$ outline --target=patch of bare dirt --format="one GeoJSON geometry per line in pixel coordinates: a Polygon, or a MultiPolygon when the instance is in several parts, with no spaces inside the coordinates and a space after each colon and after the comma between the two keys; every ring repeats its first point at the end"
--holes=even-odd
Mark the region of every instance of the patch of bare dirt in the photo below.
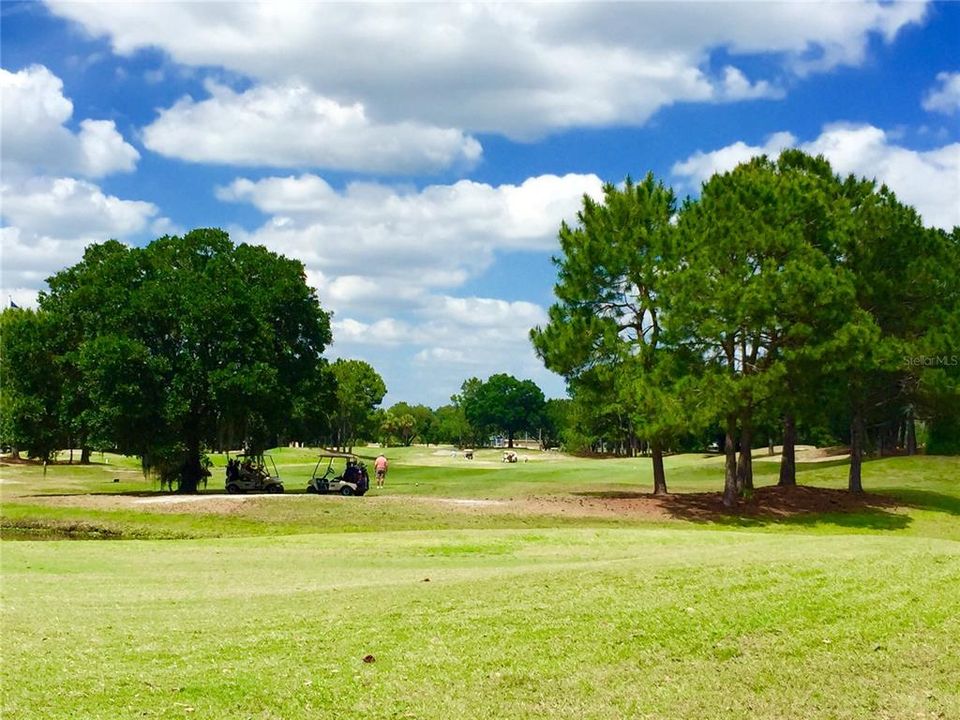
{"type": "MultiPolygon", "coordinates": [[[[677,519],[705,522],[736,518],[776,521],[819,514],[837,514],[893,510],[903,504],[894,498],[873,494],[855,494],[842,490],[806,486],[786,487],[769,486],[757,489],[749,499],[741,499],[734,509],[723,507],[721,492],[658,495],[636,492],[585,492],[568,495],[496,499],[411,496],[372,496],[362,502],[421,502],[443,507],[453,512],[493,514],[662,520],[677,519]]],[[[267,498],[272,501],[292,501],[304,495],[234,495],[212,494],[189,495],[145,494],[61,495],[34,496],[31,501],[52,506],[131,510],[165,513],[242,514],[249,510],[251,504],[267,498]]]]}
{"type": "Polygon", "coordinates": [[[32,496],[31,502],[61,507],[76,507],[100,510],[139,510],[162,513],[180,513],[195,512],[207,514],[242,514],[247,504],[267,498],[272,500],[292,497],[284,494],[247,494],[241,495],[207,494],[192,495],[162,494],[125,495],[121,494],[69,494],[67,495],[48,495],[32,496]]]}
{"type": "MultiPolygon", "coordinates": [[[[795,460],[799,463],[818,463],[849,459],[849,448],[845,446],[818,447],[807,445],[796,445],[795,450],[795,460]]],[[[772,456],[768,451],[761,449],[755,449],[752,454],[754,460],[780,462],[783,448],[775,445],[772,456]]]]}
{"type": "Polygon", "coordinates": [[[610,492],[582,493],[569,497],[539,499],[535,501],[543,509],[560,505],[561,511],[592,516],[621,516],[660,519],[676,518],[703,521],[732,516],[773,519],[783,519],[810,514],[847,513],[873,509],[891,509],[900,505],[896,499],[874,494],[855,494],[847,491],[806,486],[786,487],[771,486],[757,489],[749,499],[741,499],[735,508],[729,509],[722,504],[722,493],[684,493],[659,496],[642,493],[610,492]]]}

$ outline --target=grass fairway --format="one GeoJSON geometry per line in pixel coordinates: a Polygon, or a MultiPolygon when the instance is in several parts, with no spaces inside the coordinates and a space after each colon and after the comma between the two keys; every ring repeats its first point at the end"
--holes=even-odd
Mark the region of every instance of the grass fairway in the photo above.
{"type": "MultiPolygon", "coordinates": [[[[31,467],[2,467],[4,530],[50,518],[65,523],[85,518],[130,540],[3,541],[2,717],[19,718],[544,718],[960,718],[960,491],[957,459],[905,458],[867,463],[864,482],[902,500],[897,506],[834,517],[824,514],[774,520],[752,517],[701,519],[595,516],[535,511],[528,498],[647,489],[642,461],[592,461],[537,456],[524,466],[460,465],[431,451],[412,449],[393,453],[387,496],[350,499],[291,496],[245,502],[214,513],[198,501],[176,509],[108,491],[144,492],[150,485],[132,474],[108,485],[123,464],[50,470],[45,480],[31,467]],[[494,513],[484,504],[444,504],[436,499],[515,501],[494,513]]],[[[722,482],[713,458],[671,458],[673,488],[690,491],[716,490],[722,482]]],[[[309,475],[309,452],[282,451],[282,472],[290,490],[309,475]]],[[[828,487],[842,483],[842,465],[804,466],[800,480],[828,487]]]]}

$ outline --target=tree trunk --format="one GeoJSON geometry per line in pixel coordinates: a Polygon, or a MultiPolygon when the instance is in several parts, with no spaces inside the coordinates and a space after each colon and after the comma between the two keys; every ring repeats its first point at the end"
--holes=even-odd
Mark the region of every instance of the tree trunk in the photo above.
{"type": "Polygon", "coordinates": [[[864,438],[864,425],[862,411],[857,407],[851,421],[850,465],[848,479],[848,491],[858,493],[863,493],[862,478],[862,462],[864,438]]]}
{"type": "Polygon", "coordinates": [[[203,470],[201,462],[200,443],[199,438],[195,437],[190,437],[186,443],[186,455],[183,466],[181,470],[178,492],[185,493],[196,493],[200,482],[203,476],[203,470]]]}
{"type": "Polygon", "coordinates": [[[737,467],[737,479],[738,493],[742,495],[753,490],[752,453],[752,433],[749,421],[744,420],[740,438],[740,452],[737,467]]]}
{"type": "Polygon", "coordinates": [[[514,442],[513,432],[511,431],[509,432],[508,433],[508,448],[511,449],[514,447],[513,441],[514,442]]]}
{"type": "Polygon", "coordinates": [[[912,407],[908,410],[908,415],[906,421],[906,451],[907,455],[914,455],[917,453],[916,422],[912,407]]]}
{"type": "Polygon", "coordinates": [[[652,444],[652,457],[654,485],[654,495],[668,494],[663,459],[662,443],[658,440],[654,440],[652,444]]]}
{"type": "Polygon", "coordinates": [[[736,416],[728,416],[724,443],[725,461],[725,480],[723,496],[723,503],[725,507],[732,508],[736,505],[737,497],[737,464],[735,438],[736,426],[736,416]]]}
{"type": "Polygon", "coordinates": [[[89,465],[91,461],[91,448],[84,446],[81,448],[81,452],[80,465],[89,465]]]}
{"type": "Polygon", "coordinates": [[[783,425],[783,447],[780,468],[778,486],[796,486],[796,461],[795,456],[796,434],[796,426],[794,414],[789,413],[784,416],[783,425]]]}

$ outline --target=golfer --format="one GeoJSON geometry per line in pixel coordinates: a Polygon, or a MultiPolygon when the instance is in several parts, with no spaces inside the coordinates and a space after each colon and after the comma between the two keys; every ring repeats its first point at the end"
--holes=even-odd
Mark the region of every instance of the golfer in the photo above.
{"type": "Polygon", "coordinates": [[[375,466],[376,482],[378,488],[383,488],[385,478],[388,468],[388,459],[381,453],[376,459],[374,465],[375,466]]]}

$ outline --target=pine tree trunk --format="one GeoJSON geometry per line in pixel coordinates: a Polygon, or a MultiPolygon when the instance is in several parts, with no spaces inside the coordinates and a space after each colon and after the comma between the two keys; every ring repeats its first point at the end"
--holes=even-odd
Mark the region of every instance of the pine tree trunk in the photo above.
{"type": "Polygon", "coordinates": [[[652,457],[654,485],[654,495],[668,494],[663,459],[662,443],[658,440],[654,440],[652,444],[652,457]]]}
{"type": "Polygon", "coordinates": [[[742,495],[753,490],[752,453],[752,432],[749,421],[744,420],[740,438],[740,452],[737,464],[737,479],[738,493],[742,495]]]}
{"type": "Polygon", "coordinates": [[[789,413],[784,416],[783,427],[783,447],[780,468],[778,486],[796,486],[796,461],[795,456],[796,434],[796,429],[795,418],[793,414],[789,413]]]}
{"type": "Polygon", "coordinates": [[[736,428],[736,416],[728,416],[724,443],[725,461],[725,480],[723,496],[723,505],[728,508],[733,508],[736,504],[738,494],[737,485],[737,464],[735,438],[736,428]]]}
{"type": "Polygon", "coordinates": [[[908,416],[906,420],[906,451],[907,455],[915,455],[917,452],[916,426],[916,422],[912,407],[908,412],[908,416]]]}
{"type": "Polygon", "coordinates": [[[850,465],[848,479],[848,491],[858,493],[863,493],[862,478],[862,463],[864,439],[864,424],[861,410],[857,408],[851,421],[850,465]]]}

